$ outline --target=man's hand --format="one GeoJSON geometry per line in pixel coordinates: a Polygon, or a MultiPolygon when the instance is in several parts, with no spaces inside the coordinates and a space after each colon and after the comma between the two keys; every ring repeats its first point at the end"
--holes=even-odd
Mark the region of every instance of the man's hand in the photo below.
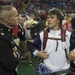
{"type": "Polygon", "coordinates": [[[43,59],[44,59],[48,58],[48,53],[47,55],[46,51],[42,51],[44,50],[37,52],[37,56],[43,59]]]}
{"type": "Polygon", "coordinates": [[[71,61],[75,61],[75,51],[72,50],[68,56],[68,57],[71,61]]]}

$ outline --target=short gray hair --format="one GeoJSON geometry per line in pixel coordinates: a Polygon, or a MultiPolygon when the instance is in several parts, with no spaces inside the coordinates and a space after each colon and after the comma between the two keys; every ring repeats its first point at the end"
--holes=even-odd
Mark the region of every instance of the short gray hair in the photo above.
{"type": "MultiPolygon", "coordinates": [[[[2,5],[4,6],[0,6],[0,19],[1,19],[3,15],[2,16],[3,11],[11,11],[14,6],[10,5],[2,5]]],[[[7,12],[7,14],[8,14],[8,13],[7,12]]],[[[9,13],[9,15],[10,15],[10,14],[9,13]]]]}

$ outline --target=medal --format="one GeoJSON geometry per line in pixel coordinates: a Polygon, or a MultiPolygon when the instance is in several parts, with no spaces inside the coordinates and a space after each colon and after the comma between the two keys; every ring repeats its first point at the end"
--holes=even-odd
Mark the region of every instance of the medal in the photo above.
{"type": "Polygon", "coordinates": [[[24,35],[24,32],[22,32],[22,35],[24,35]]]}

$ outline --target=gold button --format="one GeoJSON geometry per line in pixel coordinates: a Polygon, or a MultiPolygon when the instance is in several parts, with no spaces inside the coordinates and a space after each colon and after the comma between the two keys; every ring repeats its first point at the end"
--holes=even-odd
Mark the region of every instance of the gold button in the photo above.
{"type": "Polygon", "coordinates": [[[4,35],[4,33],[1,33],[1,35],[4,35]]]}

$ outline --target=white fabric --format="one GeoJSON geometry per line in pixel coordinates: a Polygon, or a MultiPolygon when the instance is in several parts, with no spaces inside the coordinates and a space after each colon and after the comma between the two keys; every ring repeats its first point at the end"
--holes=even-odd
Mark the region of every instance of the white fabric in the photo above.
{"type": "Polygon", "coordinates": [[[19,46],[19,42],[20,40],[21,39],[17,38],[13,40],[15,41],[14,42],[19,46]]]}
{"type": "Polygon", "coordinates": [[[26,40],[27,39],[31,39],[32,38],[30,33],[31,31],[31,30],[26,28],[26,26],[29,27],[33,24],[35,24],[35,26],[38,22],[32,19],[30,19],[25,22],[24,23],[25,35],[26,40]]]}
{"type": "MultiPolygon", "coordinates": [[[[44,63],[47,67],[48,68],[51,70],[52,70],[52,72],[58,71],[66,69],[68,69],[70,65],[70,63],[68,64],[66,59],[65,52],[63,48],[62,41],[60,40],[58,40],[58,46],[57,51],[55,51],[56,49],[57,44],[57,40],[54,40],[48,39],[46,44],[46,48],[45,49],[49,55],[49,57],[48,58],[44,60],[44,63]]],[[[57,31],[50,30],[49,34],[48,32],[48,37],[62,38],[61,37],[61,30],[57,30],[57,31]]],[[[67,47],[66,45],[67,49],[67,55],[69,53],[69,49],[70,43],[69,42],[71,33],[67,31],[66,32],[66,43],[67,47]]],[[[44,32],[40,33],[40,38],[42,43],[43,44],[43,33],[44,32]]],[[[42,48],[43,48],[43,46],[42,44],[42,48]]]]}
{"type": "Polygon", "coordinates": [[[33,52],[33,55],[37,56],[38,50],[37,50],[33,52]]]}

